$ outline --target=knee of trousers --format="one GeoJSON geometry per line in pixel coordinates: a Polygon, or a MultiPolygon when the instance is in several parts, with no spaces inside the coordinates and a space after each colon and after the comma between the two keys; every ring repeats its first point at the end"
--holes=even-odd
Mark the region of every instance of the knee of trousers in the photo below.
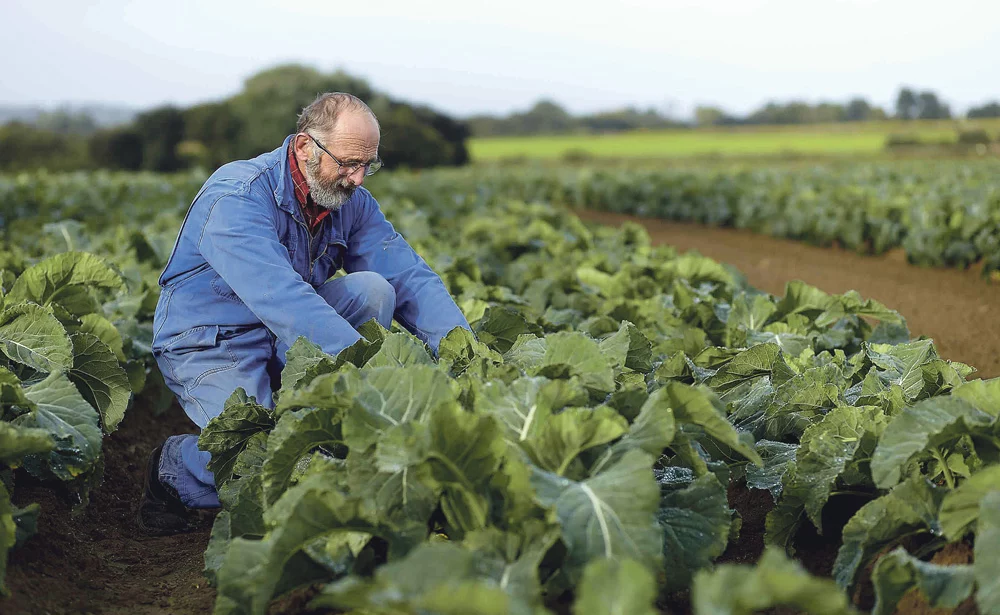
{"type": "Polygon", "coordinates": [[[370,274],[365,281],[365,289],[364,296],[366,305],[376,316],[379,321],[387,329],[391,324],[396,304],[396,296],[395,289],[387,280],[377,273],[365,272],[370,274]]]}
{"type": "Polygon", "coordinates": [[[373,317],[385,328],[390,328],[396,305],[396,296],[395,289],[386,279],[376,272],[363,271],[349,274],[341,278],[327,283],[316,290],[332,306],[343,312],[354,312],[352,325],[359,326],[373,317]]]}

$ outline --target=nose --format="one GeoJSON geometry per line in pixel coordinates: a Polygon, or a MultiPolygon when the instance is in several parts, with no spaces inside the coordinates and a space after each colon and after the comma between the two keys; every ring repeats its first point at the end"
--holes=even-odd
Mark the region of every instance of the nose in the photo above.
{"type": "Polygon", "coordinates": [[[355,185],[359,187],[363,185],[365,178],[365,167],[362,165],[349,174],[347,177],[352,180],[355,185]]]}

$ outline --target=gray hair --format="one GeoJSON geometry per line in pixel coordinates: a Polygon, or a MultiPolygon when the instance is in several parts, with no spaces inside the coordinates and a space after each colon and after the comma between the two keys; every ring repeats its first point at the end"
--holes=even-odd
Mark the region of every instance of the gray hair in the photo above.
{"type": "Polygon", "coordinates": [[[365,102],[352,94],[340,92],[332,92],[319,95],[311,104],[304,108],[297,121],[297,132],[308,132],[313,129],[326,132],[332,129],[336,122],[343,113],[350,111],[365,111],[373,118],[378,126],[378,121],[374,113],[365,102]]]}

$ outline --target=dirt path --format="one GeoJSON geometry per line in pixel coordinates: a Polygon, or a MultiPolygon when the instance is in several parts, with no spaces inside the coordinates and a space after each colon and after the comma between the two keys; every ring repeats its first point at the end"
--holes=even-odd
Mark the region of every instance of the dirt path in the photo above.
{"type": "Polygon", "coordinates": [[[215,593],[202,575],[204,551],[209,537],[209,528],[190,534],[155,538],[143,537],[136,532],[132,511],[142,489],[142,477],[149,451],[171,434],[191,430],[191,424],[176,404],[162,417],[153,417],[141,407],[131,408],[118,431],[104,439],[106,466],[104,483],[93,491],[90,504],[79,514],[71,517],[70,508],[49,485],[31,486],[28,475],[19,475],[14,495],[16,504],[40,503],[39,533],[11,554],[7,580],[13,596],[0,602],[0,613],[7,615],[42,615],[97,614],[106,615],[203,614],[212,612],[215,593]]]}
{"type": "Polygon", "coordinates": [[[977,367],[982,378],[1000,377],[1000,285],[980,278],[977,272],[948,269],[929,269],[908,265],[901,250],[878,257],[860,255],[843,249],[821,248],[794,241],[759,235],[746,231],[596,212],[575,212],[585,220],[617,226],[627,220],[644,224],[655,243],[668,243],[682,251],[695,250],[720,262],[732,264],[745,273],[754,286],[775,294],[782,294],[787,280],[800,279],[833,294],[853,289],[898,311],[906,318],[912,333],[933,338],[944,358],[965,362],[977,367]]]}

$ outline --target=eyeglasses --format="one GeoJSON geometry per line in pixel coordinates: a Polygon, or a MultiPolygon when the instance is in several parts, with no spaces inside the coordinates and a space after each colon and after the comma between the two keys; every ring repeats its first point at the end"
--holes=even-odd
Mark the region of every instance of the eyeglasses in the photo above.
{"type": "Polygon", "coordinates": [[[380,169],[384,163],[377,157],[373,161],[348,165],[339,161],[334,155],[309,133],[302,133],[309,137],[321,150],[331,157],[338,166],[338,172],[340,176],[347,176],[352,174],[362,167],[364,167],[364,175],[368,176],[372,175],[380,169]]]}

